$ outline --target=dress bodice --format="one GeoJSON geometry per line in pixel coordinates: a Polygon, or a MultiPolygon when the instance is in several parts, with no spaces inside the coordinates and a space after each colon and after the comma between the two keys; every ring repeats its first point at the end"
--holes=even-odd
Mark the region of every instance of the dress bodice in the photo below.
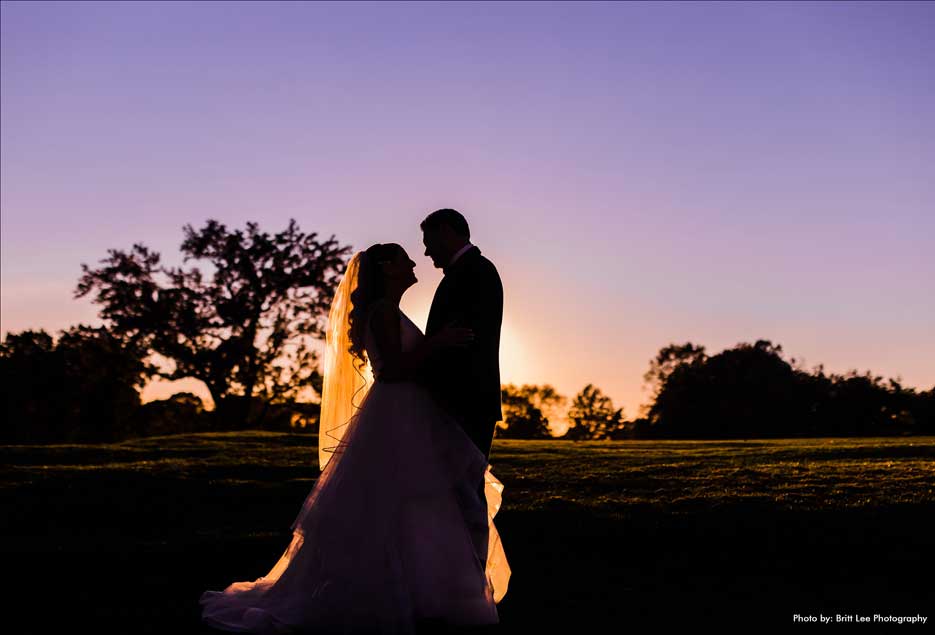
{"type": "MultiPolygon", "coordinates": [[[[425,337],[420,328],[414,323],[399,309],[400,321],[400,336],[401,350],[404,352],[413,350],[425,337]]],[[[376,343],[376,339],[374,335],[372,327],[368,324],[365,340],[365,348],[372,370],[376,376],[383,368],[384,362],[376,343]]]]}

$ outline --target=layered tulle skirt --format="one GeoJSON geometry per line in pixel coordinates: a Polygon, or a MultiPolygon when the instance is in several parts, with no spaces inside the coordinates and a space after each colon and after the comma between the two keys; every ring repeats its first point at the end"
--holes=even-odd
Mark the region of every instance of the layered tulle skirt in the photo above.
{"type": "Polygon", "coordinates": [[[498,623],[496,604],[506,592],[510,571],[493,519],[500,506],[503,486],[490,472],[486,459],[455,421],[446,415],[422,387],[409,382],[377,383],[370,389],[359,410],[349,422],[341,443],[306,499],[292,527],[293,540],[268,574],[254,581],[235,582],[222,591],[206,591],[200,599],[203,622],[222,630],[263,633],[302,632],[325,633],[413,633],[419,621],[430,620],[462,626],[498,623]],[[477,527],[488,530],[486,556],[477,553],[477,527]],[[485,501],[477,494],[483,481],[485,501]]]}

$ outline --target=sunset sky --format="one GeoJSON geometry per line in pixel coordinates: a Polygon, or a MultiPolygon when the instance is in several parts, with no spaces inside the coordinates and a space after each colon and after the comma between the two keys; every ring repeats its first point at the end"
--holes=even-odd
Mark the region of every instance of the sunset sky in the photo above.
{"type": "MultiPolygon", "coordinates": [[[[166,264],[178,264],[183,225],[217,219],[234,229],[256,220],[266,232],[282,231],[289,221],[362,250],[374,242],[400,242],[416,261],[419,283],[404,296],[403,309],[422,327],[440,274],[423,255],[419,222],[436,207],[457,207],[470,221],[474,242],[498,267],[507,292],[501,358],[504,382],[552,384],[570,398],[588,382],[599,386],[632,419],[649,396],[641,381],[650,359],[666,344],[692,341],[715,353],[743,341],[770,339],[810,368],[823,362],[827,371],[868,370],[928,390],[935,378],[935,3],[375,3],[73,2],[2,2],[0,78],[0,179],[0,332],[100,323],[94,304],[72,298],[81,267],[140,241],[163,254],[166,264]]],[[[143,398],[164,397],[180,388],[148,388],[143,398]]]]}

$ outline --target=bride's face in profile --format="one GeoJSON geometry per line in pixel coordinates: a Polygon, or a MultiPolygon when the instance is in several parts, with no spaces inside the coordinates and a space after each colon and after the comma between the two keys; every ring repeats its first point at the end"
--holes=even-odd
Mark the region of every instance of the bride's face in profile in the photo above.
{"type": "Polygon", "coordinates": [[[397,251],[393,259],[384,264],[384,273],[388,286],[392,285],[404,290],[416,283],[417,279],[414,273],[416,263],[410,259],[406,251],[400,247],[397,251]]]}

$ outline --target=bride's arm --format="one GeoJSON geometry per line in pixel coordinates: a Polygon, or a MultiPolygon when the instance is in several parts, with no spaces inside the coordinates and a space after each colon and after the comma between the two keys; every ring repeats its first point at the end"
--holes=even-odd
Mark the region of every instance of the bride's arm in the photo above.
{"type": "Polygon", "coordinates": [[[383,363],[383,367],[380,373],[380,381],[397,381],[413,378],[425,361],[437,351],[447,347],[465,345],[474,338],[470,329],[450,327],[446,327],[434,336],[425,338],[411,351],[401,351],[400,316],[398,310],[387,303],[381,303],[373,309],[370,323],[383,363]]]}

